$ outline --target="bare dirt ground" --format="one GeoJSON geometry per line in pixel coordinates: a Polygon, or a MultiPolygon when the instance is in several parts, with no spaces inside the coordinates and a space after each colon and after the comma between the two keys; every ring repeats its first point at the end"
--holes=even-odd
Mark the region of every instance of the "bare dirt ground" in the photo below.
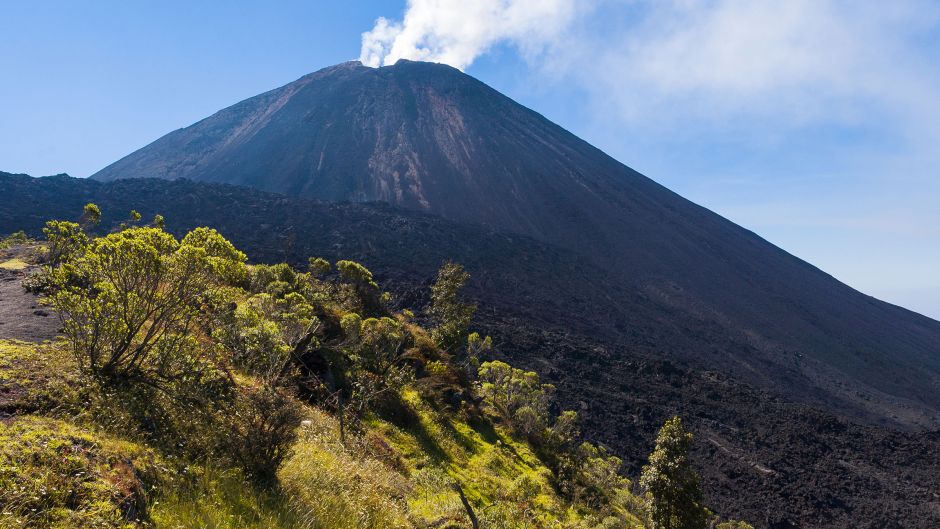
{"type": "Polygon", "coordinates": [[[0,251],[0,339],[40,342],[52,339],[58,334],[61,327],[59,320],[51,309],[41,304],[38,297],[25,291],[21,282],[35,267],[29,264],[29,249],[25,247],[14,247],[0,251]]]}

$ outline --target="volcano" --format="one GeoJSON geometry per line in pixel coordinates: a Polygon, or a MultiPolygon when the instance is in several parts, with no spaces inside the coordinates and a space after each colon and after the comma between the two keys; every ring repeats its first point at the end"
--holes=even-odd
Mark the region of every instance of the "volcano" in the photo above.
{"type": "Polygon", "coordinates": [[[446,65],[405,61],[375,70],[354,61],[327,68],[225,109],[189,127],[172,132],[96,173],[92,178],[103,181],[131,178],[182,179],[247,186],[270,192],[331,202],[381,202],[503,232],[523,235],[577,253],[617,277],[634,299],[595,299],[597,311],[633,312],[628,325],[605,325],[600,334],[629,346],[656,350],[690,365],[726,370],[754,385],[857,418],[907,427],[940,427],[940,326],[938,322],[862,294],[724,218],[686,200],[479,81],[446,65]],[[635,301],[652,308],[646,315],[635,301]]]}
{"type": "Polygon", "coordinates": [[[556,384],[561,405],[579,410],[585,432],[623,455],[629,474],[637,475],[657,426],[674,413],[683,414],[697,436],[695,452],[709,497],[760,527],[936,527],[939,522],[940,459],[940,322],[862,294],[753,233],[685,199],[470,76],[441,64],[402,61],[376,70],[353,62],[327,68],[232,106],[186,128],[174,131],[94,174],[93,181],[62,178],[33,179],[0,175],[0,192],[13,201],[0,202],[0,228],[40,230],[44,218],[70,215],[91,199],[106,211],[162,213],[179,232],[202,224],[217,227],[255,260],[305,263],[308,256],[357,259],[369,266],[402,306],[420,309],[434,271],[445,259],[463,262],[471,273],[470,294],[481,303],[476,325],[497,338],[498,354],[556,384]]]}

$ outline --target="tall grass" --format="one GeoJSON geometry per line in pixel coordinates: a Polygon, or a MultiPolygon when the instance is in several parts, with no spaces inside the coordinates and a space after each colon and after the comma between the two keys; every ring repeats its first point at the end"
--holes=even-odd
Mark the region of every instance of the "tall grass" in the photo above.
{"type": "Polygon", "coordinates": [[[328,529],[388,529],[413,527],[408,520],[406,498],[410,490],[408,479],[385,464],[369,456],[359,447],[346,449],[339,441],[338,426],[334,418],[322,412],[314,410],[291,457],[287,460],[279,473],[280,481],[295,514],[301,518],[305,528],[328,529]]]}
{"type": "Polygon", "coordinates": [[[239,472],[231,470],[221,470],[211,466],[195,468],[187,483],[161,493],[152,505],[151,518],[156,528],[163,529],[291,529],[308,527],[304,521],[291,510],[285,498],[275,491],[260,490],[249,484],[239,472]]]}

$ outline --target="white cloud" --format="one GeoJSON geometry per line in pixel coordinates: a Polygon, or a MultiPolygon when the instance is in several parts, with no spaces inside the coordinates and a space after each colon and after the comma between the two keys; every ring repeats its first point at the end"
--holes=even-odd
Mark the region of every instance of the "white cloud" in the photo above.
{"type": "Polygon", "coordinates": [[[445,63],[464,70],[479,56],[495,45],[504,42],[512,43],[527,57],[532,58],[538,55],[546,45],[556,44],[575,17],[588,6],[585,0],[409,0],[402,22],[393,22],[380,17],[372,30],[363,34],[360,61],[365,65],[375,67],[392,64],[401,59],[419,60],[445,63]]]}
{"type": "Polygon", "coordinates": [[[580,48],[565,46],[554,48],[559,53],[578,53],[565,63],[573,66],[567,73],[583,81],[595,99],[619,111],[620,117],[633,121],[658,121],[672,127],[671,118],[702,119],[726,125],[739,120],[769,119],[779,126],[800,126],[822,122],[853,126],[881,118],[908,120],[920,118],[925,107],[936,113],[937,65],[934,56],[921,53],[919,40],[940,24],[940,6],[934,2],[903,0],[865,3],[840,0],[639,0],[630,2],[607,2],[607,11],[634,11],[625,18],[620,33],[595,36],[584,32],[580,48]]]}
{"type": "Polygon", "coordinates": [[[889,2],[862,2],[843,0],[555,0],[408,0],[402,21],[378,18],[372,30],[363,33],[360,60],[368,66],[390,65],[402,58],[446,63],[463,70],[498,43],[512,43],[541,74],[565,78],[583,86],[595,104],[629,122],[657,122],[672,128],[674,119],[704,119],[727,124],[737,119],[773,119],[777,125],[796,126],[821,122],[855,125],[884,111],[889,118],[912,119],[935,102],[940,75],[935,57],[917,54],[918,39],[940,26],[940,4],[930,0],[893,0],[889,2]]]}

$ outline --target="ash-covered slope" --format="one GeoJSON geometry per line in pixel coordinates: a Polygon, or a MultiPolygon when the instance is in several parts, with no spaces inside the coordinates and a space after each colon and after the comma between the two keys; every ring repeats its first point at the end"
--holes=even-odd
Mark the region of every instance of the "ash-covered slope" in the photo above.
{"type": "MultiPolygon", "coordinates": [[[[656,344],[670,356],[696,365],[729,370],[762,387],[857,416],[914,426],[940,425],[940,323],[861,294],[723,218],[684,199],[625,166],[532,111],[459,71],[443,65],[402,61],[394,66],[372,69],[352,62],[321,70],[285,86],[237,104],[191,126],[169,134],[93,175],[100,180],[140,177],[178,178],[245,185],[265,190],[329,201],[380,201],[502,231],[523,234],[577,252],[620,278],[619,283],[659,305],[667,306],[697,324],[677,329],[673,321],[648,321],[661,332],[644,333],[620,324],[608,328],[618,336],[641,344],[662,333],[677,337],[656,344]]],[[[601,297],[597,304],[616,304],[618,300],[601,297]]]]}

